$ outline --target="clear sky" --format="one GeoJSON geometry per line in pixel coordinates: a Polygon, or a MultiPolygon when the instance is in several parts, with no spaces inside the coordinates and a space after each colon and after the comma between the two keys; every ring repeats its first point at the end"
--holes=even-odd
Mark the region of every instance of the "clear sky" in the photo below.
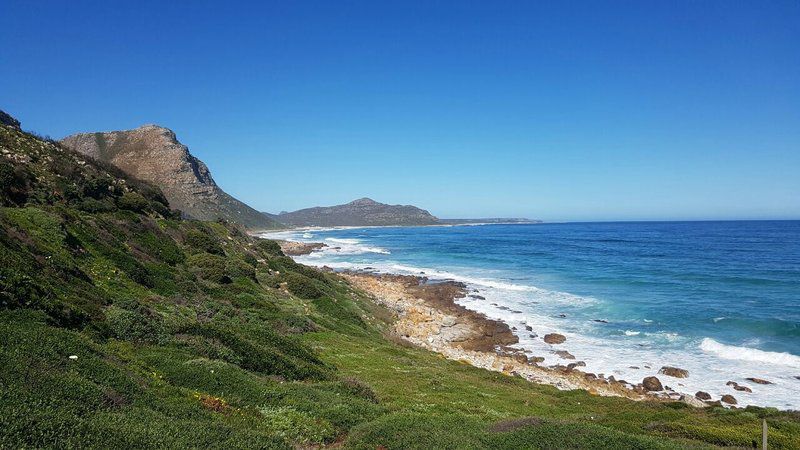
{"type": "Polygon", "coordinates": [[[258,209],[272,212],[345,202],[365,195],[389,203],[416,204],[441,217],[522,216],[552,220],[700,219],[729,218],[800,218],[800,1],[679,1],[581,2],[409,1],[145,2],[0,0],[0,107],[20,119],[26,129],[59,138],[75,132],[134,128],[148,122],[170,127],[209,168],[222,188],[258,209]]]}

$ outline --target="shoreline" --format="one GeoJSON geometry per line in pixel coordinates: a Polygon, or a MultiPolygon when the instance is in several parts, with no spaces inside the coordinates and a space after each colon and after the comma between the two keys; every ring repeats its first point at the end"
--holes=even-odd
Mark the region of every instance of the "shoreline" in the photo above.
{"type": "MultiPolygon", "coordinates": [[[[732,375],[720,390],[716,385],[685,380],[696,369],[690,364],[688,371],[672,365],[668,359],[663,361],[631,361],[624,374],[619,370],[602,370],[587,353],[580,339],[571,345],[573,337],[560,335],[559,327],[543,326],[537,322],[516,321],[504,314],[495,314],[479,306],[488,302],[474,286],[475,280],[432,269],[410,271],[398,266],[393,269],[340,265],[331,262],[332,268],[314,259],[313,253],[338,252],[338,242],[328,243],[312,242],[309,234],[300,242],[285,241],[281,244],[303,249],[288,254],[301,262],[309,255],[313,266],[338,273],[369,294],[372,300],[393,310],[396,321],[392,327],[412,332],[396,333],[398,338],[419,347],[439,353],[448,358],[491,370],[520,376],[536,383],[553,385],[561,389],[582,389],[598,395],[627,397],[635,400],[680,401],[695,407],[719,406],[741,408],[749,404],[748,393],[775,383],[761,378],[746,377],[752,373],[732,375]],[[492,348],[465,347],[463,340],[442,339],[459,320],[464,327],[477,329],[499,323],[513,334],[514,342],[496,342],[492,348]],[[562,342],[548,342],[546,334],[556,334],[562,342]],[[458,287],[438,288],[439,293],[428,293],[434,287],[448,284],[458,287]],[[571,347],[575,348],[575,355],[570,353],[571,347]]],[[[512,308],[491,303],[494,308],[510,313],[522,313],[512,308]]],[[[299,239],[296,231],[292,237],[287,235],[282,239],[299,239]]],[[[682,359],[671,358],[677,363],[682,359]]]]}
{"type": "Polygon", "coordinates": [[[395,336],[414,345],[440,354],[449,359],[512,376],[518,376],[535,383],[551,385],[561,390],[581,389],[596,395],[622,397],[637,401],[679,401],[694,407],[705,407],[720,404],[719,401],[706,402],[691,395],[677,392],[665,387],[660,391],[649,391],[640,383],[634,383],[580,370],[583,364],[568,352],[568,343],[552,336],[551,352],[559,356],[562,363],[554,366],[539,365],[542,356],[515,346],[519,340],[507,323],[492,319],[458,304],[455,300],[469,296],[466,284],[453,281],[431,281],[425,277],[409,275],[381,274],[363,271],[336,272],[354,286],[367,293],[374,302],[390,309],[395,317],[393,332],[395,336]]]}

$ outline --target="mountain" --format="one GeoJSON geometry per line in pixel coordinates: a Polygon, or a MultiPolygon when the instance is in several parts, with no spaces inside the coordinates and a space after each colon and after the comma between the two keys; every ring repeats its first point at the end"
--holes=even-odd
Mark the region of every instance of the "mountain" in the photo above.
{"type": "Polygon", "coordinates": [[[433,225],[438,224],[438,219],[427,211],[410,205],[391,205],[380,203],[368,198],[361,198],[346,204],[326,207],[314,207],[291,212],[283,212],[276,216],[281,223],[297,226],[319,226],[323,227],[338,226],[400,226],[433,225]]]}
{"type": "Polygon", "coordinates": [[[146,125],[132,130],[75,134],[62,140],[63,145],[80,153],[115,166],[131,176],[157,185],[163,192],[172,207],[178,209],[188,217],[203,220],[225,219],[253,230],[279,228],[281,224],[257,211],[223,191],[216,183],[206,165],[190,153],[187,147],[178,141],[173,131],[157,125],[146,125]]]}

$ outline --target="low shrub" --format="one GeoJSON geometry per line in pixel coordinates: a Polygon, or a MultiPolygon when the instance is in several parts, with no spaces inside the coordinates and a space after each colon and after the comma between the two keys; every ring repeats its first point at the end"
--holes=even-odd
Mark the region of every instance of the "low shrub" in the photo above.
{"type": "Polygon", "coordinates": [[[287,273],[282,273],[277,279],[279,284],[285,283],[288,290],[293,294],[299,297],[307,299],[316,299],[322,297],[323,293],[314,283],[314,281],[304,275],[296,273],[289,272],[287,273]]]}
{"type": "Polygon", "coordinates": [[[137,212],[144,212],[148,210],[150,203],[144,196],[136,192],[127,192],[117,199],[117,206],[121,209],[137,212]]]}
{"type": "Polygon", "coordinates": [[[257,245],[258,249],[262,251],[265,255],[270,256],[278,256],[282,257],[285,256],[281,249],[279,244],[276,241],[267,239],[260,239],[257,245]]]}
{"type": "Polygon", "coordinates": [[[216,255],[223,255],[224,252],[216,236],[215,236],[210,232],[192,228],[186,232],[185,241],[186,245],[196,250],[216,255]]]}
{"type": "Polygon", "coordinates": [[[227,273],[226,268],[227,262],[225,258],[218,255],[207,253],[199,253],[189,257],[188,263],[192,269],[200,278],[220,284],[228,284],[232,282],[231,278],[227,273]]]}

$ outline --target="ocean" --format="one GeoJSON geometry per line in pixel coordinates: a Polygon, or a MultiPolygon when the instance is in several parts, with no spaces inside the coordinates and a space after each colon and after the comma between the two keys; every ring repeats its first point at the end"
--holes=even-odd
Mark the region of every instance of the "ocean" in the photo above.
{"type": "Polygon", "coordinates": [[[561,347],[586,363],[584,370],[636,383],[653,374],[674,390],[690,394],[703,389],[717,399],[724,394],[734,395],[740,405],[756,405],[800,410],[800,221],[726,221],[722,222],[641,222],[490,225],[433,227],[361,228],[294,231],[266,236],[309,242],[324,242],[329,246],[322,251],[295,258],[302,263],[339,269],[367,269],[379,272],[424,275],[432,279],[448,279],[465,282],[473,292],[458,303],[516,327],[521,347],[545,358],[545,365],[565,364],[540,337],[555,331],[568,337],[561,347]],[[687,369],[690,375],[682,380],[656,373],[663,365],[687,369]],[[740,392],[725,384],[731,380],[752,389],[752,393],[740,392]],[[747,381],[750,376],[773,382],[765,386],[747,381]]]}

